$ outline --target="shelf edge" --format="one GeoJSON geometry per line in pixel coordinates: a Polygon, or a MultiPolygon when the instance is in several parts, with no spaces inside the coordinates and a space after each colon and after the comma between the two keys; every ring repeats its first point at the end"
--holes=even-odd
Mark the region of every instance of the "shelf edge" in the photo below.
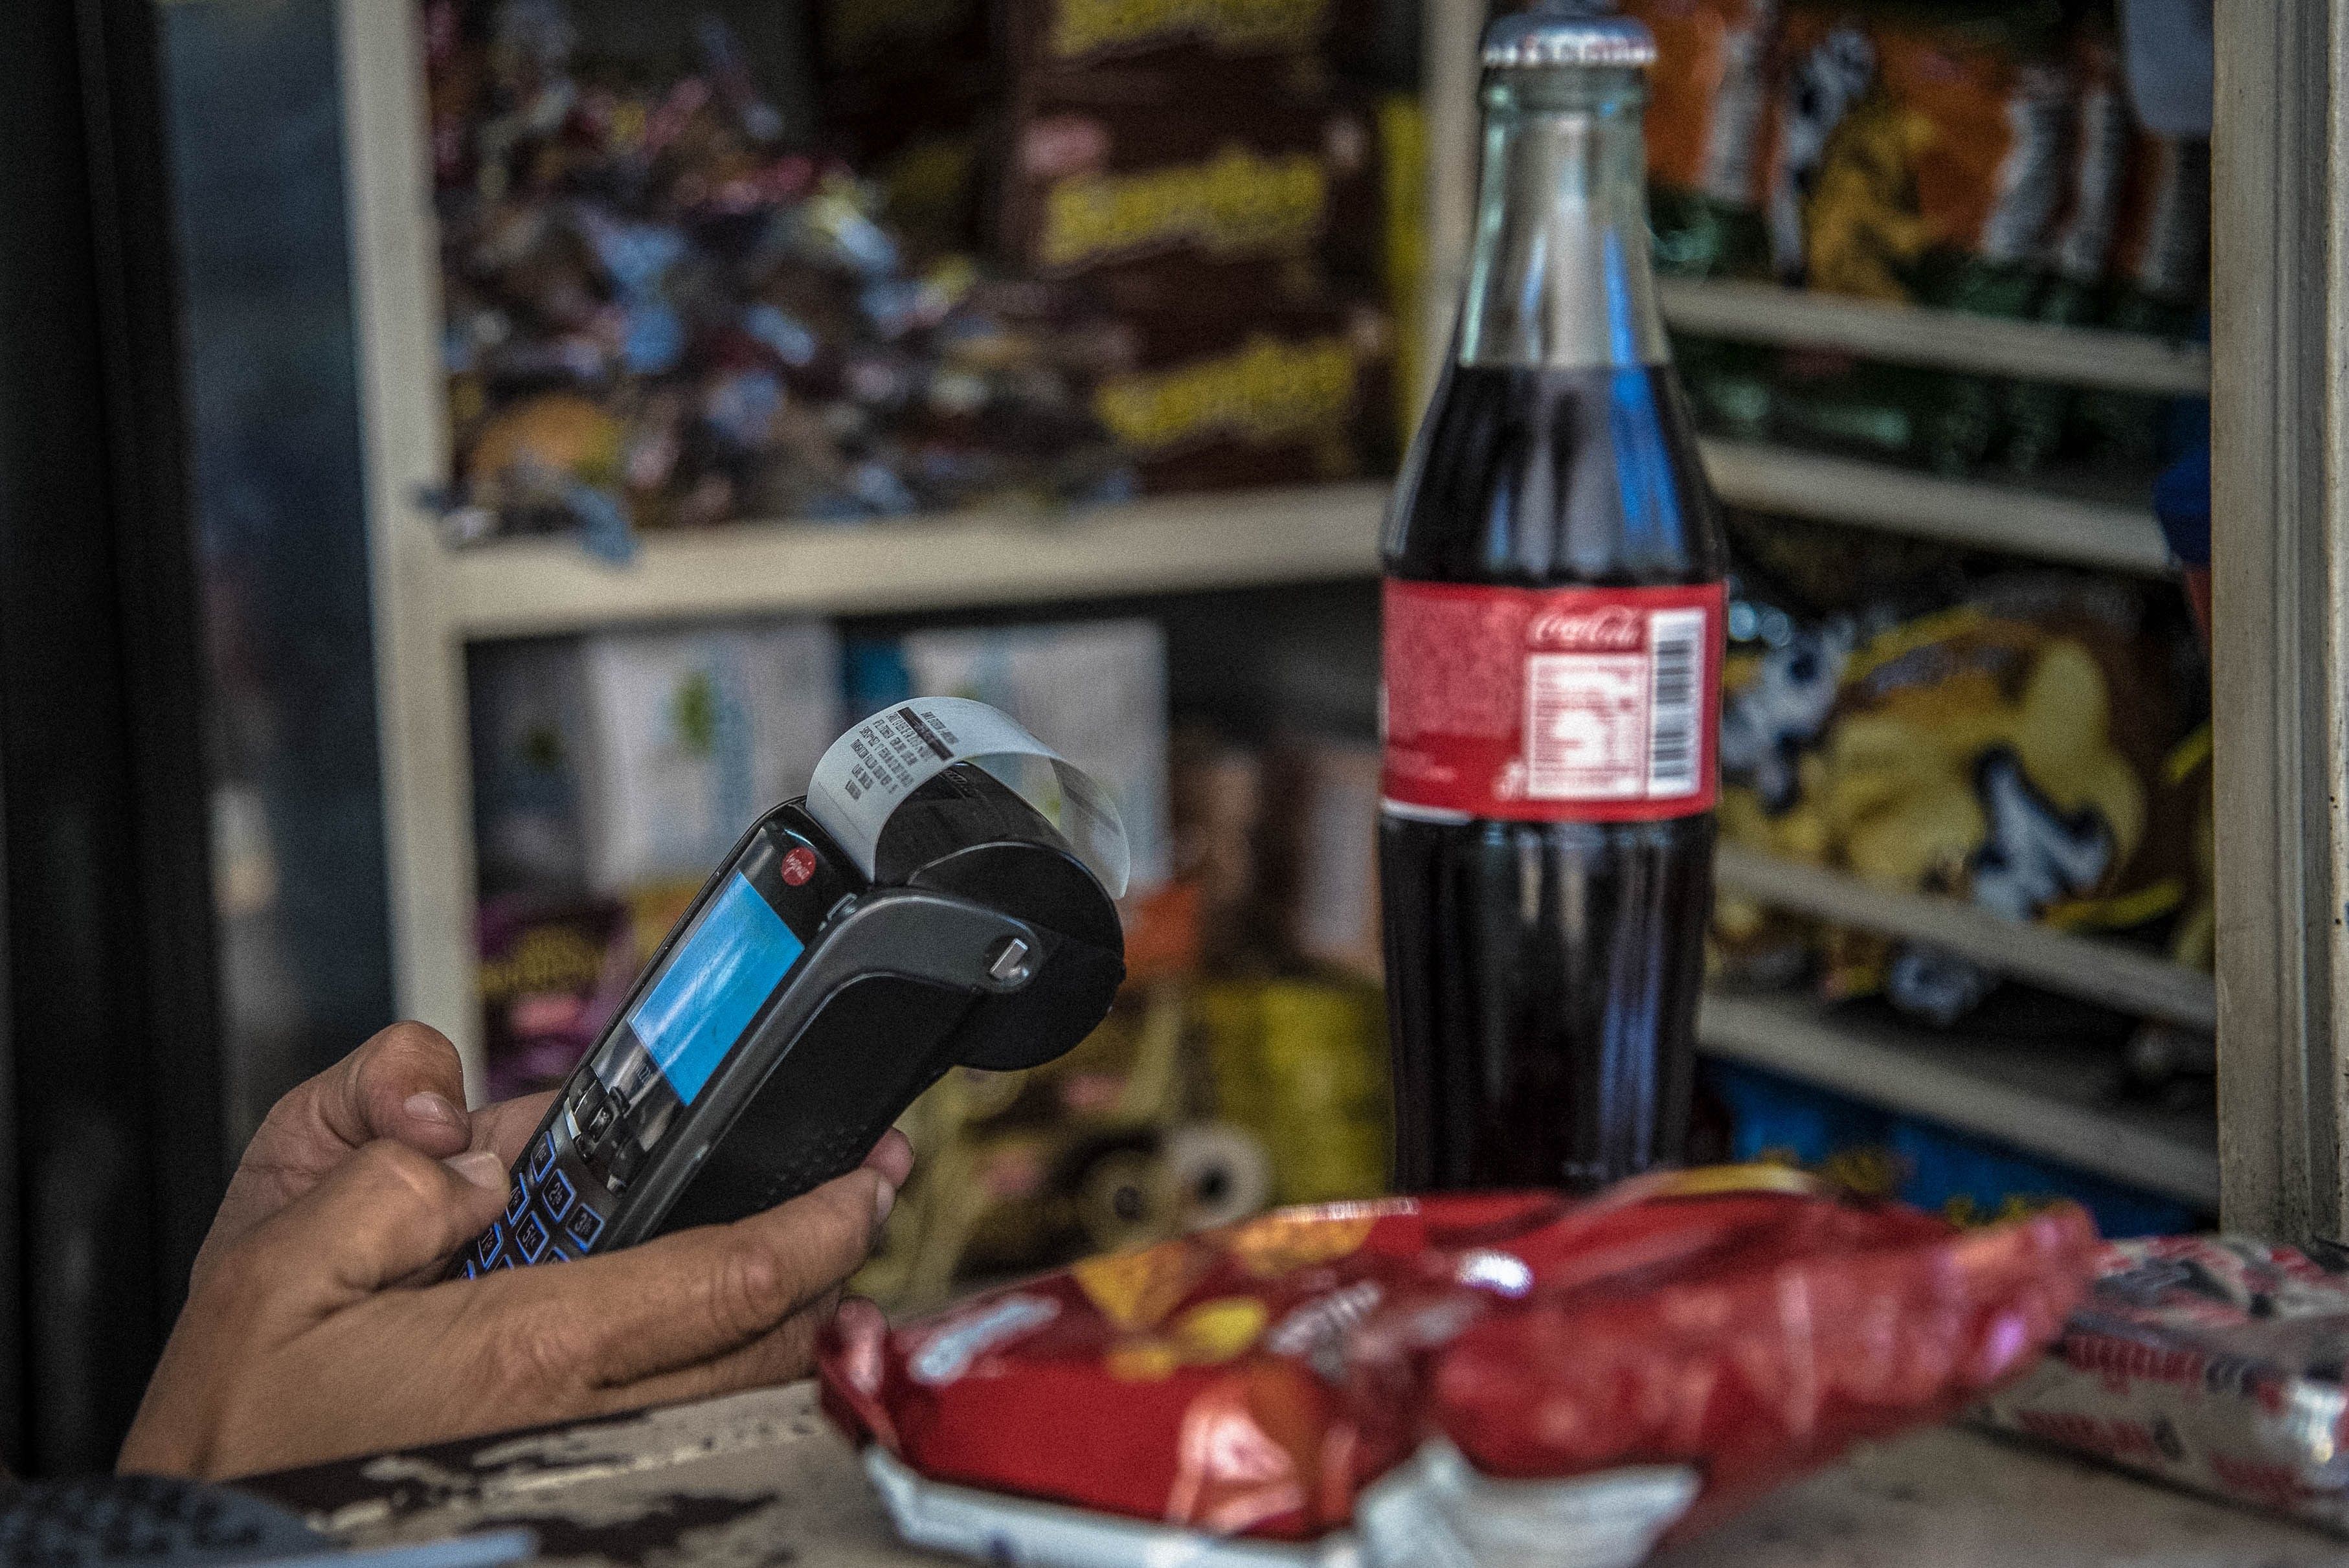
{"type": "MultiPolygon", "coordinates": [[[[1389,486],[1361,482],[1262,491],[1162,497],[1069,516],[1005,510],[851,524],[753,522],[646,540],[636,562],[619,568],[590,559],[568,540],[506,541],[447,552],[454,600],[449,624],[461,639],[578,632],[606,625],[742,614],[901,611],[1371,576],[1389,486]]],[[[2160,532],[2146,512],[1764,446],[1710,439],[1701,444],[1711,478],[1723,500],[1736,505],[1898,531],[2029,556],[2163,577],[2171,568],[2160,532]]]]}
{"type": "Polygon", "coordinates": [[[2004,975],[2055,991],[2205,1033],[2216,1031],[2216,985],[2209,975],[2112,943],[2045,927],[2010,922],[1953,899],[1878,889],[1846,874],[1782,861],[1740,846],[1723,844],[1716,852],[1717,884],[1774,907],[1943,947],[2004,975]]]}
{"type": "Polygon", "coordinates": [[[1748,281],[1659,278],[1658,300],[1668,326],[1693,335],[1733,341],[1843,350],[1869,359],[1962,372],[2158,396],[2208,396],[2209,353],[2199,345],[2101,328],[2002,318],[1892,303],[1823,294],[1748,281]]]}
{"type": "Polygon", "coordinates": [[[455,591],[450,621],[460,637],[481,639],[583,631],[608,625],[758,613],[876,613],[1361,577],[1375,573],[1387,486],[1365,483],[1238,493],[1157,498],[1073,515],[999,511],[853,524],[747,523],[646,540],[635,562],[617,567],[592,560],[567,540],[502,542],[450,552],[455,591]]]}
{"type": "Polygon", "coordinates": [[[1959,480],[1852,459],[1816,454],[1759,443],[1707,438],[1699,443],[1720,499],[1733,506],[1920,536],[1994,552],[2165,578],[2174,571],[2166,542],[2149,511],[2037,492],[2011,486],[1959,480]]]}
{"type": "Polygon", "coordinates": [[[2135,1187],[2215,1209],[2220,1191],[2218,1156],[2089,1108],[2069,1104],[1931,1059],[1930,1042],[1908,1049],[1827,1022],[1804,1003],[1708,994],[1699,1013],[1698,1041],[1702,1052],[1814,1084],[1886,1109],[1915,1116],[2135,1187]]]}

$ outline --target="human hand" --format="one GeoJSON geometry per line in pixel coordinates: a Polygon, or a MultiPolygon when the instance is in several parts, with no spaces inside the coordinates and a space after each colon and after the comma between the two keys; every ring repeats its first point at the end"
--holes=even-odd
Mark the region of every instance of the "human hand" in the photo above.
{"type": "MultiPolygon", "coordinates": [[[[543,1097],[528,1119],[486,1111],[470,1118],[469,1141],[486,1144],[439,1160],[398,1138],[374,1138],[322,1170],[316,1151],[361,1120],[325,1109],[315,1124],[288,1114],[279,1147],[299,1155],[265,1161],[207,1241],[188,1299],[120,1455],[120,1469],[215,1478],[711,1395],[800,1377],[845,1277],[863,1261],[912,1163],[911,1145],[892,1130],[857,1171],[785,1205],[735,1223],[685,1231],[610,1254],[447,1283],[426,1283],[504,1206],[510,1164],[543,1112],[543,1097]]],[[[326,1103],[375,1117],[380,1067],[351,1076],[360,1091],[326,1103]]]]}
{"type": "Polygon", "coordinates": [[[551,1090],[467,1112],[460,1063],[454,1046],[440,1032],[419,1023],[403,1022],[380,1031],[337,1064],[291,1089],[274,1104],[242,1156],[194,1265],[200,1276],[222,1250],[302,1195],[367,1142],[388,1138],[438,1160],[475,1149],[497,1150],[510,1164],[552,1099],[551,1090]]]}

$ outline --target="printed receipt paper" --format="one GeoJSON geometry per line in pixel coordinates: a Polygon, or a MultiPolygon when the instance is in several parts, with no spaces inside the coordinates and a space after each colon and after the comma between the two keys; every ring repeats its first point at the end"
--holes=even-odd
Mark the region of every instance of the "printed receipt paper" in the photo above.
{"type": "Polygon", "coordinates": [[[912,792],[956,762],[976,762],[1019,793],[1054,826],[1113,898],[1123,895],[1131,865],[1127,839],[1115,804],[1095,779],[1046,746],[1008,716],[977,700],[938,697],[901,702],[855,725],[831,745],[813,772],[805,808],[870,877],[874,874],[877,841],[892,812],[912,792]]]}

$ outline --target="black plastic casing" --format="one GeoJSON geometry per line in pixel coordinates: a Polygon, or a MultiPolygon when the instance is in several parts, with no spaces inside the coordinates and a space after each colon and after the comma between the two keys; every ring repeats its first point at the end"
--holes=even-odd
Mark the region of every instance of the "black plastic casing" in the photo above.
{"type": "Polygon", "coordinates": [[[455,1261],[450,1277],[612,1250],[688,1226],[729,1222],[768,1209],[853,1169],[918,1095],[954,1065],[1001,1070],[1036,1067],[1065,1054],[1103,1019],[1124,974],[1122,930],[1114,906],[1092,874],[1028,802],[975,765],[954,765],[907,797],[885,825],[869,880],[796,799],[762,817],[704,885],[636,983],[611,1026],[565,1081],[516,1168],[507,1214],[455,1261]],[[805,946],[697,1092],[680,1099],[637,1044],[629,1023],[706,909],[740,872],[805,946]]]}

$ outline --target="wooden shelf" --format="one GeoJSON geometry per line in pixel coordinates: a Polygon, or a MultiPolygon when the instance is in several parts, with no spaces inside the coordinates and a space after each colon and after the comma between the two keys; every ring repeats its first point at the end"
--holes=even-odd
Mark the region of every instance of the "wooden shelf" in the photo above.
{"type": "Polygon", "coordinates": [[[1806,1000],[1711,994],[1701,1009],[1698,1036],[1703,1052],[1827,1088],[1856,1099],[2013,1146],[2022,1151],[2213,1210],[2220,1191],[2215,1128],[2207,1117],[2106,1103],[2105,1090],[2113,1075],[2109,1054],[2091,1047],[2060,1048],[2040,1042],[2013,1044],[1849,1020],[1806,1000]]]}
{"type": "Polygon", "coordinates": [[[1718,885],[1780,909],[1931,944],[1960,954],[1994,972],[2129,1013],[2206,1033],[2216,1030],[2217,990],[2210,976],[2119,944],[2006,920],[1958,900],[1881,890],[1845,874],[1785,861],[1739,846],[1723,845],[1715,855],[1718,885]]]}
{"type": "Polygon", "coordinates": [[[1659,303],[1670,327],[1694,335],[1736,341],[1839,349],[1869,359],[2067,385],[2171,396],[2206,396],[2209,378],[2209,353],[2199,345],[2102,329],[2020,321],[1805,292],[1764,283],[1659,279],[1659,303]]]}
{"type": "Polygon", "coordinates": [[[1758,443],[1709,439],[1700,444],[1714,485],[1723,500],[1733,506],[1914,535],[1990,551],[2148,576],[2168,576],[2173,569],[2167,544],[2150,511],[1999,484],[1957,480],[1852,459],[1807,453],[1758,443]]]}
{"type": "Polygon", "coordinates": [[[454,626],[469,639],[573,632],[605,625],[755,613],[873,613],[1340,579],[1374,574],[1387,486],[1348,484],[1316,488],[1161,498],[1068,515],[999,511],[854,524],[752,523],[647,538],[635,562],[620,567],[593,560],[569,540],[502,542],[450,552],[454,626]]]}

